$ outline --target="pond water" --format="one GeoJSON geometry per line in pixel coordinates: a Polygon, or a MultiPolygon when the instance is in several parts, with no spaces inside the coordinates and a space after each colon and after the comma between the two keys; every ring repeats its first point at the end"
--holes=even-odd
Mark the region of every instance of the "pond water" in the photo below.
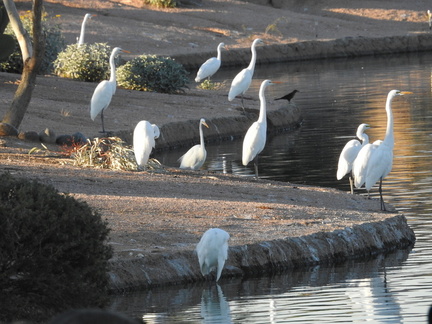
{"type": "MultiPolygon", "coordinates": [[[[432,302],[432,106],[431,89],[432,53],[286,63],[277,65],[257,67],[252,87],[247,94],[255,97],[262,79],[286,81],[285,85],[276,85],[267,89],[268,109],[277,109],[272,99],[296,89],[301,90],[293,100],[302,110],[304,118],[302,126],[293,132],[268,138],[266,148],[260,155],[259,166],[261,178],[338,188],[349,191],[348,179],[336,181],[336,171],[339,154],[346,142],[354,137],[357,126],[361,123],[369,123],[373,128],[367,131],[371,141],[383,139],[386,126],[385,101],[388,92],[393,89],[411,91],[415,94],[396,98],[393,102],[395,121],[395,144],[393,169],[384,182],[384,198],[406,216],[417,237],[416,246],[411,250],[399,251],[373,259],[292,271],[263,278],[220,280],[219,285],[198,284],[159,289],[113,297],[111,309],[123,312],[131,316],[144,318],[148,323],[283,323],[337,323],[356,322],[387,323],[425,323],[428,309],[432,302]]],[[[248,176],[254,176],[253,164],[245,167],[241,164],[241,140],[207,146],[208,157],[203,169],[248,176]]],[[[163,152],[156,156],[162,163],[171,166],[178,166],[177,159],[185,150],[175,152],[163,152]]],[[[218,73],[214,81],[232,78],[235,72],[225,70],[218,73]]],[[[377,190],[373,187],[371,195],[377,197],[377,190]]],[[[364,190],[356,190],[356,194],[365,194],[364,190]]]]}

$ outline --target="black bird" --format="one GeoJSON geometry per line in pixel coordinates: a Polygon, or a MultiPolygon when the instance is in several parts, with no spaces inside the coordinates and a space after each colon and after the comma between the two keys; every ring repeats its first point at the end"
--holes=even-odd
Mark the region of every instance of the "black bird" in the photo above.
{"type": "Polygon", "coordinates": [[[301,92],[297,90],[293,90],[293,91],[286,95],[282,97],[274,99],[275,100],[281,100],[283,99],[288,100],[289,104],[290,102],[290,100],[293,99],[294,95],[298,92],[301,92]]]}

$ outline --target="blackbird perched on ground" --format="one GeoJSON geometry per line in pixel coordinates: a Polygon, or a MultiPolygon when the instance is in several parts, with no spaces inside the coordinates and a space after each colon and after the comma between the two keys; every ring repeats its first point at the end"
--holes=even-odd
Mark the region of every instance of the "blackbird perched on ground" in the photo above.
{"type": "Polygon", "coordinates": [[[286,95],[282,97],[274,99],[276,100],[280,100],[284,99],[289,101],[290,103],[291,98],[292,100],[294,96],[297,92],[301,92],[297,90],[293,90],[293,91],[286,95]]]}

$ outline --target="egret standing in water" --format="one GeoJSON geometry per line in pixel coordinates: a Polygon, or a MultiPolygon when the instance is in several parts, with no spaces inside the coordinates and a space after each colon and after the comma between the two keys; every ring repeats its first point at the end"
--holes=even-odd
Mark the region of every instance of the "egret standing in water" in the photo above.
{"type": "Polygon", "coordinates": [[[144,120],[139,122],[136,126],[134,130],[133,137],[133,148],[136,161],[139,168],[144,168],[148,161],[152,150],[155,146],[155,141],[160,135],[160,131],[157,125],[156,125],[144,120]]]}
{"type": "MultiPolygon", "coordinates": [[[[369,143],[369,138],[364,132],[371,127],[367,124],[362,124],[358,125],[356,136],[361,140],[353,139],[347,142],[340,154],[338,163],[337,176],[337,180],[341,180],[344,176],[352,171],[353,164],[359,152],[363,146],[369,143]]],[[[350,174],[349,178],[351,193],[352,194],[354,193],[353,186],[353,180],[350,174]]]]}
{"type": "Polygon", "coordinates": [[[427,14],[429,27],[430,31],[432,28],[432,14],[430,10],[427,10],[427,14]]]}
{"type": "Polygon", "coordinates": [[[354,162],[353,169],[354,183],[357,188],[360,188],[364,184],[368,193],[378,180],[379,182],[380,206],[381,210],[386,210],[382,194],[382,181],[390,172],[392,168],[394,141],[394,132],[393,128],[394,122],[391,104],[393,99],[397,96],[408,94],[412,94],[412,92],[401,91],[397,90],[391,90],[388,95],[386,103],[387,127],[385,137],[383,141],[378,140],[372,144],[368,144],[363,147],[358,154],[354,162]]]}
{"type": "Polygon", "coordinates": [[[255,172],[256,178],[258,178],[258,156],[260,152],[264,149],[266,141],[267,121],[266,112],[266,108],[265,89],[270,85],[277,83],[283,83],[276,81],[266,80],[262,82],[259,92],[260,108],[259,117],[257,121],[252,124],[245,135],[243,143],[242,160],[243,165],[246,166],[250,161],[254,160],[255,172]]]}
{"type": "Polygon", "coordinates": [[[225,231],[221,229],[217,228],[211,228],[204,233],[201,239],[196,248],[197,253],[200,266],[201,272],[203,276],[208,276],[212,270],[216,270],[216,281],[218,281],[221,275],[224,265],[224,264],[228,257],[228,242],[230,235],[225,231]]]}
{"type": "Polygon", "coordinates": [[[84,44],[85,30],[85,28],[87,21],[88,20],[97,15],[95,15],[88,13],[84,16],[83,22],[82,20],[80,35],[77,43],[79,48],[80,45],[84,44]]]}
{"type": "Polygon", "coordinates": [[[103,115],[105,110],[109,105],[111,101],[112,97],[115,93],[116,89],[116,74],[115,57],[121,52],[129,53],[129,52],[118,47],[115,47],[112,51],[109,61],[111,74],[109,80],[105,80],[99,83],[95,90],[91,99],[90,108],[90,115],[92,120],[94,121],[97,115],[101,112],[102,133],[105,133],[104,123],[104,119],[103,115]]]}
{"type": "Polygon", "coordinates": [[[199,82],[204,79],[206,78],[210,79],[210,77],[216,73],[220,67],[221,65],[221,52],[222,48],[226,48],[224,43],[223,42],[218,45],[217,50],[217,57],[213,57],[208,59],[207,61],[202,64],[197,73],[197,75],[195,79],[195,82],[199,82]]]}
{"type": "Polygon", "coordinates": [[[207,153],[205,149],[204,137],[203,132],[202,125],[209,128],[204,118],[200,118],[199,128],[200,144],[198,144],[189,149],[184,155],[179,158],[180,164],[180,169],[188,169],[197,170],[201,168],[204,163],[206,159],[207,153]]]}
{"type": "Polygon", "coordinates": [[[254,40],[251,46],[252,57],[249,66],[237,74],[233,80],[229,91],[228,98],[229,101],[232,101],[236,96],[241,95],[241,102],[244,111],[243,95],[248,89],[251,83],[254,72],[256,61],[256,45],[265,43],[259,38],[254,40]]]}

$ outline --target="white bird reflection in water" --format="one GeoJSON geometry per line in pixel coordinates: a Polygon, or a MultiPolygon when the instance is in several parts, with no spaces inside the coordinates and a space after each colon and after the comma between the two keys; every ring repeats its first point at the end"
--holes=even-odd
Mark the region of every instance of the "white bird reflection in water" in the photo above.
{"type": "Polygon", "coordinates": [[[232,323],[229,305],[224,296],[222,290],[218,284],[213,284],[202,290],[201,307],[201,316],[203,320],[203,323],[232,323]]]}

